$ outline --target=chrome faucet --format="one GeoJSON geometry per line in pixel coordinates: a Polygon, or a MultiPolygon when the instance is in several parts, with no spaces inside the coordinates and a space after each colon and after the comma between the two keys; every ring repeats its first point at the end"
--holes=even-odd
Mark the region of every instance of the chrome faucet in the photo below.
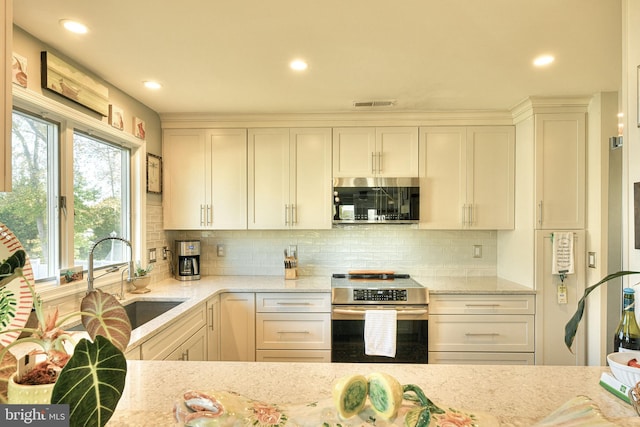
{"type": "Polygon", "coordinates": [[[97,245],[107,240],[117,240],[122,242],[129,246],[130,252],[130,258],[128,262],[128,275],[127,282],[131,283],[134,279],[133,249],[130,242],[124,238],[116,237],[109,236],[101,239],[96,242],[93,246],[90,251],[88,263],[87,286],[88,284],[87,293],[88,293],[94,290],[93,284],[94,280],[93,271],[93,254],[95,249],[97,245]]]}

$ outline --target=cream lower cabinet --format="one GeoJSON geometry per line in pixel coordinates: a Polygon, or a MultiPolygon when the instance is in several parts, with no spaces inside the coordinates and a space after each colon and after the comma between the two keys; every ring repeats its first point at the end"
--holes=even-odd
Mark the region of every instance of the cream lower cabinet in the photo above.
{"type": "Polygon", "coordinates": [[[513,126],[437,127],[420,127],[420,228],[431,229],[513,229],[515,218],[515,134],[513,126]]]}
{"type": "Polygon", "coordinates": [[[331,306],[329,293],[256,293],[256,361],[265,361],[326,362],[331,362],[331,325],[330,312],[331,306]]]}
{"type": "Polygon", "coordinates": [[[206,333],[206,309],[205,304],[192,311],[179,317],[176,322],[172,324],[156,335],[141,344],[140,349],[140,358],[143,360],[197,360],[202,361],[207,360],[206,333]]]}
{"type": "Polygon", "coordinates": [[[255,293],[251,292],[233,292],[229,293],[221,293],[220,298],[220,360],[227,361],[255,361],[256,354],[255,327],[255,293]]]}
{"type": "Polygon", "coordinates": [[[218,294],[206,301],[207,311],[207,352],[208,360],[213,361],[220,360],[220,297],[218,294]]]}
{"type": "Polygon", "coordinates": [[[490,364],[534,364],[535,295],[504,294],[494,295],[457,295],[431,295],[430,301],[429,334],[429,363],[490,364]]]}

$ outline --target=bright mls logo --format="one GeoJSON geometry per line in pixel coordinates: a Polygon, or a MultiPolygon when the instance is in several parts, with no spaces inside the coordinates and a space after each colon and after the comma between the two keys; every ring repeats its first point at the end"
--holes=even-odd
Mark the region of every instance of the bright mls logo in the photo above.
{"type": "Polygon", "coordinates": [[[19,405],[15,404],[7,405],[0,405],[0,425],[4,427],[24,426],[45,427],[69,427],[69,404],[43,405],[19,405]]]}

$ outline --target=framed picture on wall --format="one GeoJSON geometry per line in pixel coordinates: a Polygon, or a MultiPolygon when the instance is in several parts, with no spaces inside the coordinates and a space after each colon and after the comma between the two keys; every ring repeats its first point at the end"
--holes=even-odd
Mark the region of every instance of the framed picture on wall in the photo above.
{"type": "Polygon", "coordinates": [[[161,157],[148,153],[147,154],[147,192],[151,193],[162,194],[162,161],[161,157]]]}

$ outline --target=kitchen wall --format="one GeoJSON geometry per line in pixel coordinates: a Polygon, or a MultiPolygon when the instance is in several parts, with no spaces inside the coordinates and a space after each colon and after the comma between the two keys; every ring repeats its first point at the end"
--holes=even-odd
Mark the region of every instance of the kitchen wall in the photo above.
{"type": "Polygon", "coordinates": [[[167,233],[168,240],[198,239],[202,243],[202,275],[283,275],[283,251],[290,245],[298,245],[299,275],[328,275],[353,269],[388,269],[417,276],[494,276],[496,272],[496,231],[444,231],[420,230],[411,226],[378,224],[374,226],[353,226],[327,230],[299,231],[262,231],[254,230],[232,231],[172,231],[167,233]],[[473,258],[473,245],[482,245],[482,258],[473,258]],[[223,245],[225,257],[217,257],[217,248],[219,244],[223,245]]]}

